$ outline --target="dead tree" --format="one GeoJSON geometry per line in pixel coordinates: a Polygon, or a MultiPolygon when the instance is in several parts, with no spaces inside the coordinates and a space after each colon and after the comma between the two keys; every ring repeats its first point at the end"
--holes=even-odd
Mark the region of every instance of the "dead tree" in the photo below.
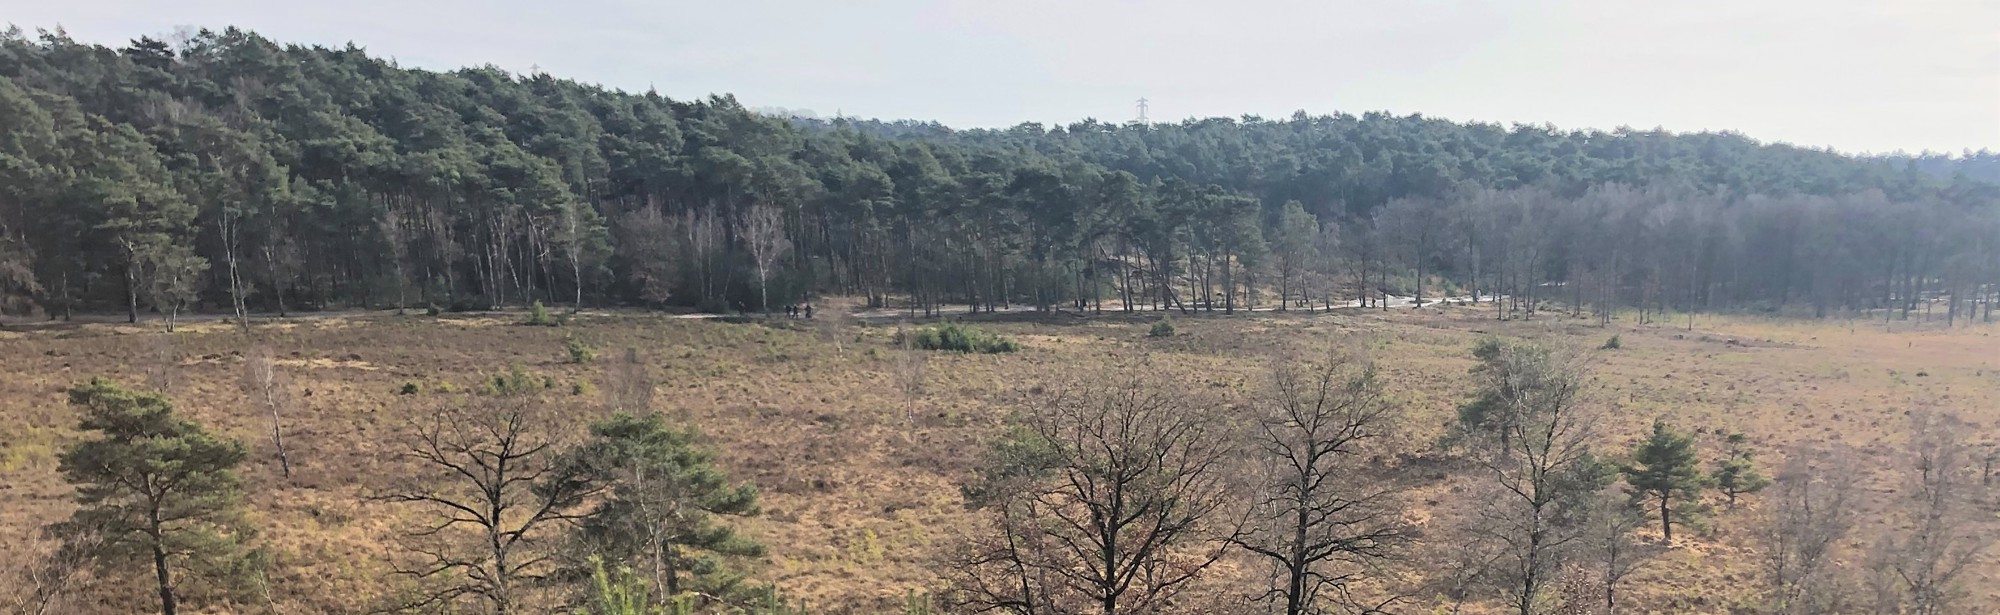
{"type": "Polygon", "coordinates": [[[559,456],[554,441],[528,408],[510,403],[489,406],[440,410],[423,422],[412,422],[415,433],[407,453],[424,471],[400,488],[379,498],[385,501],[411,505],[433,516],[435,521],[408,533],[405,546],[419,557],[416,567],[398,566],[397,572],[428,585],[417,597],[400,605],[402,609],[448,609],[479,605],[483,612],[500,615],[533,610],[529,595],[533,583],[553,572],[557,565],[547,534],[581,517],[580,507],[602,489],[602,483],[586,467],[559,456]]]}
{"type": "Polygon", "coordinates": [[[1132,380],[1104,378],[1096,382],[1065,387],[1031,407],[1010,436],[995,447],[969,495],[988,514],[991,525],[952,562],[955,603],[971,611],[1008,610],[1024,613],[1145,613],[1158,611],[1223,556],[1238,524],[1223,511],[1228,500],[1223,460],[1230,454],[1229,441],[1210,412],[1173,388],[1132,380]]]}
{"type": "Polygon", "coordinates": [[[1321,612],[1321,604],[1332,602],[1359,612],[1380,612],[1401,598],[1392,593],[1363,600],[1354,587],[1367,580],[1407,537],[1393,482],[1369,475],[1367,457],[1393,426],[1396,407],[1385,398],[1369,364],[1330,352],[1326,358],[1303,368],[1276,368],[1251,437],[1257,486],[1249,521],[1234,543],[1271,564],[1277,579],[1259,599],[1284,603],[1287,615],[1321,612]]]}
{"type": "Polygon", "coordinates": [[[1861,473],[1850,450],[1795,450],[1773,482],[1768,507],[1757,531],[1763,547],[1762,564],[1768,593],[1767,604],[1774,612],[1789,615],[1813,615],[1833,612],[1838,593],[1846,584],[1834,567],[1836,547],[1849,535],[1858,517],[1856,497],[1861,473]]]}
{"type": "Polygon", "coordinates": [[[254,405],[271,417],[271,434],[284,477],[290,479],[292,472],[283,437],[283,414],[290,401],[286,379],[277,369],[272,354],[268,348],[255,348],[245,356],[242,386],[254,405]]]}
{"type": "Polygon", "coordinates": [[[1964,573],[1994,541],[1976,525],[1982,515],[1976,506],[1975,493],[1979,488],[1977,460],[1966,440],[1970,427],[1953,415],[1913,411],[1907,468],[1914,472],[1912,487],[1897,507],[1905,528],[1883,540],[1873,563],[1878,575],[1890,581],[1878,599],[1893,602],[1898,612],[1916,615],[1939,615],[1961,612],[1964,589],[1960,581],[1964,573]]]}

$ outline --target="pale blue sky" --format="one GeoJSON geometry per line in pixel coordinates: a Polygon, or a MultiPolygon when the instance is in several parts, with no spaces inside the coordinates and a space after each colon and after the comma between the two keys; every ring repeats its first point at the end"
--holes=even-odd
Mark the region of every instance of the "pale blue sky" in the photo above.
{"type": "Polygon", "coordinates": [[[2000,149],[2000,3],[1993,0],[1414,0],[1286,2],[1264,0],[1116,2],[1028,0],[906,1],[518,1],[0,0],[0,18],[30,29],[60,24],[79,40],[115,45],[140,35],[168,33],[179,25],[248,27],[283,42],[358,44],[410,66],[439,69],[489,63],[520,72],[536,66],[556,76],[685,98],[729,91],[750,106],[778,106],[869,117],[933,119],[958,127],[1130,119],[1138,97],[1151,98],[1153,119],[1383,110],[1466,120],[1555,124],[1565,128],[1663,127],[1675,131],[1734,129],[1755,138],[1850,151],[2000,149]]]}

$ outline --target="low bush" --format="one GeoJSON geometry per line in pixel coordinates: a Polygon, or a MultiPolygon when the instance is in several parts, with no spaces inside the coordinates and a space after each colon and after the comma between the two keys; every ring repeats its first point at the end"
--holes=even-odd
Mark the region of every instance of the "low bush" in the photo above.
{"type": "Polygon", "coordinates": [[[558,326],[560,323],[538,299],[532,303],[528,317],[524,324],[532,326],[558,326]]]}
{"type": "Polygon", "coordinates": [[[414,382],[405,382],[400,388],[398,392],[399,395],[414,395],[421,392],[421,386],[414,382]]]}
{"type": "Polygon", "coordinates": [[[1602,344],[1601,349],[1614,350],[1622,348],[1622,343],[1620,337],[1615,334],[1602,344]]]}
{"type": "Polygon", "coordinates": [[[1169,319],[1163,317],[1162,319],[1153,324],[1148,332],[1148,337],[1161,338],[1174,336],[1177,331],[1169,319]]]}
{"type": "Polygon", "coordinates": [[[919,349],[991,354],[1014,352],[1020,350],[1020,345],[1009,338],[960,324],[948,322],[920,329],[913,334],[912,345],[919,349]]]}
{"type": "Polygon", "coordinates": [[[565,338],[564,344],[571,363],[584,364],[591,362],[595,357],[595,351],[593,347],[575,336],[565,338]]]}
{"type": "Polygon", "coordinates": [[[495,396],[515,396],[528,394],[535,390],[542,382],[526,372],[520,365],[515,364],[506,372],[494,374],[488,379],[487,388],[488,393],[495,396]]]}

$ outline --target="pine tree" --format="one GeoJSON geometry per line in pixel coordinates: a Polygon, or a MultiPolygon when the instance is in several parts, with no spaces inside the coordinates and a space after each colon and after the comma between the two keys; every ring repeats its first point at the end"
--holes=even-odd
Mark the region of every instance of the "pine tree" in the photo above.
{"type": "Polygon", "coordinates": [[[1762,474],[1753,461],[1753,453],[1744,447],[1748,437],[1741,433],[1731,433],[1726,440],[1730,447],[1729,456],[1717,464],[1710,478],[1713,483],[1727,498],[1728,506],[1733,509],[1739,496],[1759,492],[1770,484],[1770,479],[1762,474]]]}
{"type": "Polygon", "coordinates": [[[209,434],[200,425],[174,415],[172,405],[160,394],[129,392],[104,379],[97,378],[69,390],[70,404],[83,409],[82,430],[98,432],[99,436],[73,445],[60,454],[60,469],[66,480],[77,487],[76,498],[81,507],[67,523],[68,529],[97,531],[106,537],[103,561],[108,564],[150,560],[163,615],[174,615],[183,592],[176,575],[198,570],[205,581],[231,581],[254,569],[256,554],[242,550],[241,539],[248,533],[237,524],[241,493],[235,468],[247,457],[243,444],[209,434]]]}
{"type": "Polygon", "coordinates": [[[1651,436],[1633,451],[1630,464],[1621,468],[1629,487],[1629,493],[1636,504],[1645,508],[1658,510],[1664,541],[1671,542],[1673,525],[1677,516],[1684,524],[1699,514],[1695,507],[1700,490],[1706,483],[1706,478],[1699,470],[1692,436],[1675,431],[1663,420],[1655,420],[1651,436]]]}
{"type": "Polygon", "coordinates": [[[577,610],[574,615],[668,615],[668,611],[664,608],[653,605],[647,583],[629,568],[621,566],[608,570],[601,557],[591,557],[591,563],[590,595],[587,606],[577,610]]]}
{"type": "Polygon", "coordinates": [[[716,556],[754,557],[763,554],[763,547],[717,522],[716,516],[751,516],[759,514],[755,489],[748,486],[732,486],[724,473],[715,467],[712,453],[699,445],[697,431],[670,426],[657,413],[640,417],[620,413],[591,427],[595,440],[579,451],[581,461],[611,475],[611,496],[581,523],[583,538],[610,562],[648,571],[655,587],[663,588],[668,599],[694,589],[705,595],[725,595],[736,589],[741,577],[726,570],[716,556]]]}

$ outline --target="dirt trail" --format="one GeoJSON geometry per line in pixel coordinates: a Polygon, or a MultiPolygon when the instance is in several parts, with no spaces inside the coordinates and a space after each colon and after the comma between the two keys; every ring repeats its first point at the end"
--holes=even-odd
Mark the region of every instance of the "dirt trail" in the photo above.
{"type": "MultiPolygon", "coordinates": [[[[0,330],[23,331],[61,330],[91,325],[104,325],[163,328],[165,316],[151,315],[143,317],[136,323],[128,323],[124,315],[115,313],[80,314],[68,320],[0,316],[0,330]]],[[[351,318],[375,318],[396,316],[396,310],[345,309],[313,312],[295,312],[282,317],[266,314],[254,314],[249,318],[254,325],[351,318]]],[[[929,317],[905,308],[875,308],[847,311],[848,317],[875,322],[906,320],[923,320],[976,314],[962,306],[950,306],[929,317]]],[[[680,319],[768,318],[772,319],[787,318],[782,312],[767,314],[673,313],[670,317],[680,319]]],[[[176,321],[179,325],[211,324],[230,321],[234,315],[226,313],[182,314],[176,321]]],[[[584,316],[644,313],[649,311],[642,308],[597,308],[577,312],[584,316]]],[[[519,310],[452,312],[458,317],[511,317],[525,313],[519,310]]],[[[1425,305],[1452,304],[1475,304],[1472,296],[1426,298],[1425,305]]],[[[1386,295],[1387,308],[1407,309],[1416,307],[1413,297],[1386,295]]],[[[1035,311],[1031,306],[1013,305],[976,313],[1013,314],[1029,314],[1035,311]]],[[[1136,305],[1134,312],[1181,313],[1177,308],[1156,309],[1147,305],[1136,305]]],[[[1353,309],[1362,307],[1359,300],[1348,300],[1333,304],[1333,309],[1353,309]]],[[[1261,306],[1256,308],[1238,307],[1235,311],[1257,313],[1278,311],[1275,306],[1261,306]]],[[[1504,296],[1481,296],[1477,304],[1488,304],[1504,296]]],[[[1056,308],[1054,313],[1075,313],[1070,309],[1056,308]]],[[[1111,313],[1114,308],[1107,306],[1104,313],[1111,313]]],[[[1189,311],[1202,311],[1191,306],[1189,311]]]]}

